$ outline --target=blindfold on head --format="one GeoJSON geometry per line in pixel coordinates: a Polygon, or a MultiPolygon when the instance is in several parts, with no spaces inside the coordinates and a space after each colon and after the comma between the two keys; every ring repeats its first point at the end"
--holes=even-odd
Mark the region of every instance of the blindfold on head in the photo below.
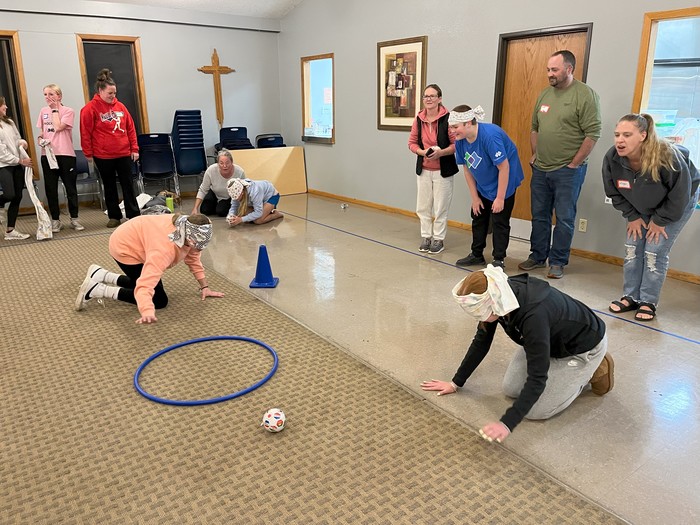
{"type": "Polygon", "coordinates": [[[481,106],[478,106],[465,112],[459,112],[451,111],[448,118],[448,125],[453,125],[458,123],[462,123],[471,122],[475,119],[480,120],[484,120],[485,112],[481,106]]]}
{"type": "Polygon", "coordinates": [[[489,264],[484,271],[488,283],[486,291],[480,294],[472,293],[460,296],[460,291],[464,282],[470,279],[469,275],[460,281],[452,290],[453,297],[466,313],[478,321],[485,321],[493,314],[501,317],[519,308],[519,304],[515,295],[508,282],[508,277],[500,267],[495,267],[489,264]]]}
{"type": "Polygon", "coordinates": [[[189,216],[183,215],[178,218],[175,223],[175,231],[168,236],[170,240],[180,247],[184,245],[186,240],[190,241],[191,246],[198,250],[204,250],[210,241],[212,236],[212,224],[197,225],[192,223],[188,220],[189,216]]]}
{"type": "Polygon", "coordinates": [[[229,196],[234,200],[239,199],[242,194],[244,189],[249,186],[251,181],[248,179],[232,179],[228,184],[227,188],[229,196]]]}

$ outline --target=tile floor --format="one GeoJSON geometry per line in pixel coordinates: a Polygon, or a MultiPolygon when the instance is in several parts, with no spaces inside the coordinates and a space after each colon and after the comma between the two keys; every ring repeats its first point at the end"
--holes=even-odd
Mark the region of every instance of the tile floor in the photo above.
{"type": "MultiPolygon", "coordinates": [[[[451,289],[466,273],[453,262],[467,254],[471,239],[468,231],[449,229],[445,251],[435,257],[420,253],[418,220],[354,205],[342,209],[340,201],[308,195],[283,196],[279,208],[287,215],[283,221],[266,225],[226,228],[223,219],[215,219],[215,236],[203,259],[206,265],[244,287],[254,278],[259,244],[266,244],[274,276],[281,278],[277,289],[253,289],[253,293],[399,383],[476,430],[485,423],[499,418],[510,403],[500,392],[501,377],[516,346],[499,330],[491,353],[459,394],[440,398],[419,390],[420,380],[434,378],[449,380],[460,362],[475,331],[475,322],[466,317],[451,298],[451,289]]],[[[549,283],[590,305],[607,323],[610,348],[616,362],[616,388],[604,398],[586,392],[565,412],[546,422],[523,422],[503,445],[505,453],[513,453],[634,524],[700,523],[700,494],[696,469],[700,466],[700,423],[698,385],[700,381],[700,321],[697,309],[700,287],[670,279],[665,284],[658,319],[652,324],[635,323],[630,312],[618,317],[606,311],[610,300],[621,296],[621,267],[573,257],[562,280],[549,283]]],[[[506,273],[519,273],[516,265],[530,253],[526,242],[512,241],[506,263],[506,273]]],[[[544,279],[545,269],[531,272],[544,279]]]]}

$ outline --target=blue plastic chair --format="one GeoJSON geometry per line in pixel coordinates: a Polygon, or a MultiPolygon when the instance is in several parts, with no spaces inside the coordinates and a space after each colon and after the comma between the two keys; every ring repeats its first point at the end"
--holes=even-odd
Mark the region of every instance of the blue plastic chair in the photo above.
{"type": "Polygon", "coordinates": [[[239,126],[240,127],[225,127],[220,129],[220,142],[215,145],[216,152],[223,148],[231,150],[242,149],[254,149],[254,148],[247,135],[247,128],[239,126]]]}
{"type": "MultiPolygon", "coordinates": [[[[76,156],[76,173],[77,177],[76,184],[78,198],[87,195],[97,195],[100,208],[104,210],[105,206],[102,183],[97,173],[91,173],[89,164],[82,150],[75,150],[76,156]]],[[[65,200],[67,201],[67,194],[62,181],[61,184],[65,200]]]]}
{"type": "Polygon", "coordinates": [[[169,181],[173,180],[174,192],[180,198],[180,190],[178,174],[176,167],[170,134],[164,133],[151,133],[138,135],[139,152],[138,169],[140,187],[144,190],[147,182],[167,182],[169,190],[169,181]]]}
{"type": "Polygon", "coordinates": [[[285,146],[283,138],[280,134],[276,133],[272,133],[268,134],[263,134],[256,136],[255,142],[257,148],[283,147],[287,147],[285,146]]]}

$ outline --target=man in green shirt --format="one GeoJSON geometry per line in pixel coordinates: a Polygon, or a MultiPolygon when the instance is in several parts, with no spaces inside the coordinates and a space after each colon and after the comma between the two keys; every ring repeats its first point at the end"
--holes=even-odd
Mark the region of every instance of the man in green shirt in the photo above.
{"type": "Polygon", "coordinates": [[[601,133],[600,105],[598,95],[590,87],[574,78],[575,57],[568,49],[555,52],[549,59],[547,69],[550,86],[541,93],[534,107],[531,131],[531,146],[533,154],[530,163],[532,168],[531,195],[532,228],[531,237],[531,253],[527,260],[519,264],[519,268],[526,271],[544,267],[549,258],[548,278],[563,278],[563,268],[568,264],[576,214],[576,205],[586,173],[588,157],[601,133]],[[552,211],[556,211],[556,225],[551,235],[552,211]]]}

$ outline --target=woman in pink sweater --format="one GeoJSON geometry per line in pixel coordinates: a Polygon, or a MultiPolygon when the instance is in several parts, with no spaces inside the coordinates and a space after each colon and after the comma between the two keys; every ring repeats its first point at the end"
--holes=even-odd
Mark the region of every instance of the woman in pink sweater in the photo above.
{"type": "Polygon", "coordinates": [[[202,252],[212,237],[212,226],[208,217],[198,214],[189,216],[164,214],[160,215],[145,215],[134,218],[119,226],[110,237],[109,246],[110,253],[122,270],[124,275],[110,272],[95,264],[91,265],[81,286],[75,304],[76,310],[81,311],[91,299],[109,298],[137,305],[141,316],[135,321],[140,324],[149,324],[157,321],[155,310],[167,307],[168,301],[161,279],[163,273],[183,260],[197,280],[202,301],[207,297],[224,297],[223,293],[209,289],[200,257],[202,252]]]}

